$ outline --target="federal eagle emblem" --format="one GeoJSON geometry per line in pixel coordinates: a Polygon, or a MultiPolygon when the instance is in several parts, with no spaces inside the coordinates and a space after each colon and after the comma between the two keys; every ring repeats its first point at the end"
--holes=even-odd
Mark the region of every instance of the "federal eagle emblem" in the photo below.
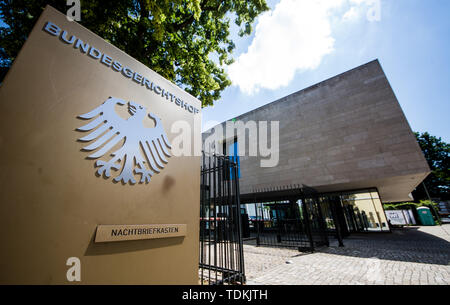
{"type": "Polygon", "coordinates": [[[124,142],[121,147],[110,154],[112,157],[109,161],[97,160],[95,164],[97,168],[97,174],[101,176],[104,175],[108,179],[111,175],[111,169],[116,171],[122,169],[120,173],[113,181],[119,182],[135,184],[134,174],[140,174],[141,178],[139,183],[148,183],[155,172],[158,173],[164,168],[164,164],[168,162],[166,158],[171,156],[169,150],[171,146],[162,125],[160,118],[151,113],[147,113],[147,109],[143,106],[133,102],[128,102],[128,111],[131,115],[128,119],[124,119],[117,114],[115,108],[117,104],[124,106],[126,102],[117,98],[111,97],[101,105],[90,112],[77,117],[88,120],[95,118],[87,124],[76,129],[79,131],[93,131],[78,140],[86,142],[96,140],[82,149],[86,151],[91,151],[101,148],[87,157],[91,159],[96,159],[101,157],[114,148],[120,141],[124,142]],[[144,128],[143,121],[147,114],[156,123],[154,128],[144,128]]]}

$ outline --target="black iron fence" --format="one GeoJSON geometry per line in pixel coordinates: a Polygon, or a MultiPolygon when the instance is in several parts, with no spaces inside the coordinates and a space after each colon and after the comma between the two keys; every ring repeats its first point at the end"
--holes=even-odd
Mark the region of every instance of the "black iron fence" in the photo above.
{"type": "Polygon", "coordinates": [[[259,246],[286,247],[295,248],[301,251],[312,251],[321,246],[330,246],[329,238],[334,236],[342,247],[342,238],[348,234],[348,226],[350,211],[356,226],[365,227],[364,214],[360,214],[345,207],[338,196],[320,194],[306,186],[287,187],[257,191],[251,194],[240,195],[239,188],[239,175],[238,166],[234,160],[227,156],[211,155],[203,153],[201,171],[200,247],[199,277],[202,284],[244,284],[245,280],[243,241],[259,246]]]}
{"type": "Polygon", "coordinates": [[[309,226],[305,223],[300,215],[301,211],[296,202],[282,201],[255,204],[256,217],[251,220],[251,231],[256,239],[256,245],[260,246],[273,246],[297,248],[300,250],[310,250],[310,235],[309,226]]]}
{"type": "Polygon", "coordinates": [[[330,238],[335,238],[342,247],[343,229],[346,225],[344,214],[339,197],[319,193],[306,185],[292,185],[256,190],[250,194],[241,195],[241,201],[247,213],[246,218],[242,220],[244,242],[260,246],[283,247],[296,248],[300,251],[313,251],[318,247],[330,245],[330,238]]]}
{"type": "Polygon", "coordinates": [[[241,213],[239,194],[239,181],[237,164],[228,156],[210,155],[203,153],[202,159],[201,176],[200,243],[199,277],[202,285],[221,284],[245,284],[244,258],[242,238],[241,213]]]}
{"type": "Polygon", "coordinates": [[[250,230],[246,240],[256,240],[256,245],[297,248],[300,251],[314,251],[314,247],[329,245],[325,222],[318,202],[312,198],[295,199],[260,203],[254,203],[254,209],[256,216],[249,218],[250,230]]]}

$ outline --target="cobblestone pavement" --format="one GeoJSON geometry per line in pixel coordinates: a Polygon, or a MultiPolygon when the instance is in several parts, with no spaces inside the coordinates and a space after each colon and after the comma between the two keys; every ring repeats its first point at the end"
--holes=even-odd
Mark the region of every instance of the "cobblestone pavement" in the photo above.
{"type": "Polygon", "coordinates": [[[336,241],[332,241],[330,247],[319,248],[313,253],[301,253],[295,250],[260,247],[245,244],[244,248],[247,284],[258,284],[281,285],[291,284],[296,285],[310,284],[317,285],[335,284],[340,285],[352,284],[361,285],[373,284],[420,285],[450,285],[450,223],[442,226],[428,227],[411,227],[395,230],[391,233],[355,234],[344,240],[345,247],[339,248],[336,241]]]}

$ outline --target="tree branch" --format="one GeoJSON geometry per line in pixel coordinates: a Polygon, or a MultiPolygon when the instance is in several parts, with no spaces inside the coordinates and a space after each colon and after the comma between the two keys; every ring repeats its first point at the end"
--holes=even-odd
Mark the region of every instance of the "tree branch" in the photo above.
{"type": "MultiPolygon", "coordinates": [[[[172,28],[174,32],[178,31],[182,29],[188,25],[193,23],[195,19],[193,14],[190,16],[182,22],[177,24],[173,25],[173,28],[172,28]]],[[[200,5],[201,11],[217,11],[219,8],[221,4],[220,0],[215,7],[210,7],[206,6],[208,1],[209,0],[203,0],[200,5]]]]}

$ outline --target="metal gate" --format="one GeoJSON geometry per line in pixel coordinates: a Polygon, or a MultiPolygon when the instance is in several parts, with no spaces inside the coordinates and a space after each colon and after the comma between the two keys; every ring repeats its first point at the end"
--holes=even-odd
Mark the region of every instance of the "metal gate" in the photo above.
{"type": "Polygon", "coordinates": [[[221,284],[241,284],[245,283],[244,261],[242,237],[241,214],[239,194],[239,181],[237,164],[229,157],[203,153],[201,171],[200,232],[200,250],[199,277],[202,285],[221,284]]]}
{"type": "Polygon", "coordinates": [[[255,204],[256,216],[252,223],[253,238],[249,238],[246,240],[256,239],[256,245],[266,246],[287,247],[296,248],[300,251],[314,251],[315,247],[329,244],[326,232],[326,228],[319,204],[316,199],[310,198],[296,199],[276,201],[264,203],[259,203],[255,204]]]}
{"type": "Polygon", "coordinates": [[[301,251],[312,251],[321,246],[330,246],[329,237],[335,237],[342,246],[342,237],[341,222],[336,213],[337,204],[333,197],[326,196],[305,185],[293,185],[273,188],[256,189],[250,194],[241,195],[241,203],[247,212],[247,221],[243,220],[244,242],[258,246],[285,247],[295,248],[301,251]]]}

